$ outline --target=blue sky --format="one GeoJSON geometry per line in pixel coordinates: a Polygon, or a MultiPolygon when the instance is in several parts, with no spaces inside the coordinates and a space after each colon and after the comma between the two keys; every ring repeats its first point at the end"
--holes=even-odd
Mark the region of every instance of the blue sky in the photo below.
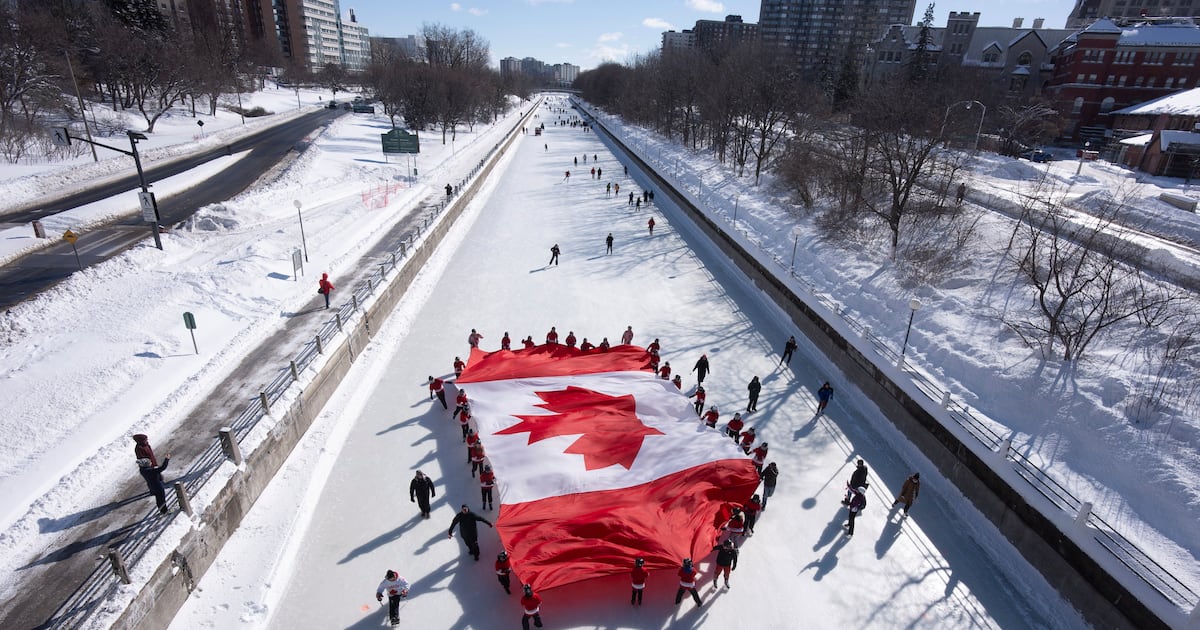
{"type": "MultiPolygon", "coordinates": [[[[490,42],[493,66],[503,57],[534,57],[550,64],[568,62],[587,70],[609,60],[623,62],[635,55],[650,52],[660,45],[662,31],[690,28],[700,19],[723,19],[726,14],[741,15],[746,22],[758,22],[760,0],[464,0],[457,2],[438,0],[340,0],[343,15],[353,8],[359,22],[365,25],[373,36],[402,36],[418,33],[423,23],[436,23],[459,29],[471,29],[490,42]]],[[[1048,28],[1062,28],[1074,0],[945,0],[935,3],[935,24],[942,27],[950,10],[981,12],[981,26],[1010,26],[1014,17],[1024,17],[1028,27],[1036,17],[1044,17],[1048,28]]],[[[915,19],[920,20],[929,2],[918,0],[915,19]]]]}

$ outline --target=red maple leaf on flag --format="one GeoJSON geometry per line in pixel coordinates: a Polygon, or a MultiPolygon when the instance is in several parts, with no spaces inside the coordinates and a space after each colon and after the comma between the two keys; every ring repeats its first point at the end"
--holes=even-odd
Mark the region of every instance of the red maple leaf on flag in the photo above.
{"type": "Polygon", "coordinates": [[[581,435],[563,452],[584,455],[585,470],[601,469],[617,463],[630,470],[645,436],[663,434],[660,430],[645,426],[636,415],[636,404],[633,395],[612,396],[580,387],[570,386],[563,390],[536,393],[546,403],[538,406],[556,413],[548,415],[516,416],[522,422],[497,432],[501,434],[529,433],[528,444],[562,435],[581,435]]]}

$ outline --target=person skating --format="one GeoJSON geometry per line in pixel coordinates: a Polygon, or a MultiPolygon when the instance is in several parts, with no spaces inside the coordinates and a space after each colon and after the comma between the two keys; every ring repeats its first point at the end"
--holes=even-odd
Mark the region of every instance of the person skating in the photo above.
{"type": "Polygon", "coordinates": [[[479,477],[480,482],[482,509],[491,511],[493,508],[493,489],[495,485],[495,475],[490,465],[484,465],[479,477]]]}
{"type": "Polygon", "coordinates": [[[506,330],[501,340],[501,350],[511,350],[511,340],[508,332],[506,330]]]}
{"type": "Polygon", "coordinates": [[[461,360],[461,358],[456,356],[453,365],[453,367],[456,379],[461,375],[465,368],[465,362],[461,360]]]}
{"type": "Polygon", "coordinates": [[[382,602],[384,595],[388,596],[388,610],[390,623],[393,627],[399,624],[399,605],[401,600],[407,596],[410,586],[408,582],[396,572],[389,569],[377,589],[376,596],[377,601],[382,602]]]}
{"type": "Polygon", "coordinates": [[[739,440],[742,430],[744,427],[744,422],[740,413],[735,413],[732,419],[728,423],[726,429],[726,433],[735,443],[739,440]]]}
{"type": "Polygon", "coordinates": [[[848,512],[848,521],[844,525],[847,531],[848,538],[853,536],[855,527],[855,519],[865,507],[866,503],[866,487],[855,487],[852,492],[852,496],[847,506],[848,512]]]}
{"type": "Polygon", "coordinates": [[[425,475],[422,471],[418,470],[415,474],[414,478],[410,483],[410,502],[414,502],[418,504],[421,514],[423,518],[430,518],[431,514],[430,499],[436,496],[436,492],[434,484],[430,478],[425,475]]]}
{"type": "Polygon", "coordinates": [[[669,362],[665,362],[659,371],[660,377],[664,380],[670,380],[671,376],[671,368],[669,362]]]}
{"type": "Polygon", "coordinates": [[[679,578],[679,587],[675,599],[675,604],[678,606],[681,602],[685,591],[690,593],[697,607],[702,605],[701,600],[696,588],[696,585],[699,573],[693,565],[691,558],[684,558],[682,565],[677,574],[679,578]]]}
{"type": "Polygon", "coordinates": [[[797,347],[797,343],[794,336],[789,336],[789,337],[785,344],[782,356],[780,361],[780,365],[789,364],[793,354],[797,347]]]}
{"type": "Polygon", "coordinates": [[[730,587],[729,578],[732,571],[736,570],[738,557],[738,551],[732,539],[726,539],[723,543],[717,546],[713,547],[713,551],[717,551],[717,556],[715,562],[717,568],[714,577],[714,586],[716,585],[718,578],[724,577],[724,587],[730,587]]]}
{"type": "Polygon", "coordinates": [[[466,443],[468,449],[467,458],[467,463],[471,463],[470,452],[470,448],[480,442],[480,437],[473,428],[468,428],[466,443]]]}
{"type": "Polygon", "coordinates": [[[709,361],[706,354],[703,354],[697,361],[692,371],[697,373],[698,384],[702,384],[710,369],[709,365],[709,361]]]}
{"type": "Polygon", "coordinates": [[[134,448],[135,459],[149,459],[152,466],[157,466],[158,462],[152,447],[149,442],[148,435],[139,433],[132,436],[135,443],[135,450],[134,448]]]}
{"type": "Polygon", "coordinates": [[[764,441],[757,447],[753,449],[752,456],[752,461],[757,471],[761,474],[768,451],[768,443],[764,441]]]}
{"type": "Polygon", "coordinates": [[[635,564],[631,572],[631,605],[641,605],[643,602],[643,595],[646,584],[648,573],[644,567],[644,559],[639,557],[635,559],[635,564]]]}
{"type": "Polygon", "coordinates": [[[633,204],[634,198],[634,194],[631,190],[629,193],[628,200],[628,206],[632,206],[633,204]]]}
{"type": "Polygon", "coordinates": [[[754,427],[750,427],[740,435],[740,445],[746,455],[749,455],[753,447],[754,442],[756,438],[756,431],[754,427]]]}
{"type": "Polygon", "coordinates": [[[648,366],[651,372],[657,375],[659,370],[660,357],[656,348],[651,347],[647,349],[648,355],[648,366]]]}
{"type": "Polygon", "coordinates": [[[567,335],[564,340],[567,347],[574,348],[576,344],[577,339],[573,331],[569,331],[567,335]]]}
{"type": "Polygon", "coordinates": [[[462,408],[458,414],[458,419],[460,423],[460,427],[462,434],[462,442],[466,443],[469,431],[471,430],[470,422],[471,414],[469,408],[462,408]]]}
{"type": "Polygon", "coordinates": [[[470,415],[470,402],[465,389],[459,389],[456,398],[456,408],[452,413],[454,417],[458,417],[463,410],[467,411],[468,415],[470,415]]]}
{"type": "Polygon", "coordinates": [[[763,484],[762,503],[762,509],[765,511],[769,497],[773,495],[776,488],[779,472],[778,468],[775,462],[770,462],[763,470],[761,476],[763,484]]]}
{"type": "Polygon", "coordinates": [[[656,224],[654,219],[652,216],[648,221],[647,226],[648,224],[649,235],[651,236],[653,235],[653,231],[656,224]]]}
{"type": "Polygon", "coordinates": [[[817,409],[817,414],[821,416],[829,403],[835,390],[827,380],[817,391],[818,404],[817,409]]]}
{"type": "Polygon", "coordinates": [[[552,345],[557,345],[559,341],[559,337],[556,331],[556,327],[552,326],[550,330],[547,333],[545,339],[545,343],[552,345]]]}
{"type": "Polygon", "coordinates": [[[455,528],[459,527],[461,537],[466,545],[469,553],[478,561],[480,553],[478,538],[477,522],[483,522],[490,527],[494,527],[490,521],[470,511],[467,504],[462,504],[460,512],[453,518],[448,534],[448,538],[453,538],[455,528]]]}
{"type": "Polygon", "coordinates": [[[716,428],[719,417],[719,411],[716,405],[712,405],[704,414],[702,418],[706,427],[712,428],[716,428]]]}
{"type": "Polygon", "coordinates": [[[472,328],[471,332],[468,336],[468,343],[471,348],[477,348],[481,339],[483,338],[483,335],[477,332],[476,329],[472,328]]]}
{"type": "Polygon", "coordinates": [[[755,526],[759,512],[761,512],[763,506],[759,494],[754,494],[749,501],[744,504],[742,510],[745,515],[745,524],[747,535],[753,535],[755,526]]]}
{"type": "Polygon", "coordinates": [[[330,305],[330,296],[335,287],[331,281],[329,281],[327,273],[323,273],[319,282],[318,293],[324,296],[325,304],[325,308],[328,309],[330,305]]]}
{"type": "Polygon", "coordinates": [[[694,394],[695,401],[693,406],[698,417],[700,416],[705,406],[706,395],[706,391],[703,387],[698,385],[694,394]]]}
{"type": "Polygon", "coordinates": [[[612,233],[610,232],[607,236],[605,240],[606,244],[606,255],[611,255],[613,250],[613,246],[614,238],[612,233]]]}
{"type": "Polygon", "coordinates": [[[154,466],[149,458],[138,459],[139,472],[144,479],[151,494],[155,497],[156,505],[160,513],[166,514],[168,511],[164,484],[162,473],[169,466],[170,455],[168,452],[160,466],[154,466]]]}
{"type": "Polygon", "coordinates": [[[540,614],[540,605],[542,601],[540,597],[534,593],[531,585],[527,584],[523,586],[523,595],[520,602],[523,610],[522,626],[523,630],[529,630],[531,618],[535,627],[541,628],[543,624],[540,614]]]}
{"type": "Polygon", "coordinates": [[[551,257],[549,263],[548,261],[547,267],[551,265],[557,266],[559,260],[560,250],[558,245],[554,244],[550,249],[551,253],[551,257]]]}
{"type": "Polygon", "coordinates": [[[900,493],[894,502],[893,507],[899,504],[903,503],[903,513],[902,518],[907,516],[910,508],[919,495],[920,489],[920,480],[919,473],[914,472],[904,482],[900,493]]]}
{"type": "Polygon", "coordinates": [[[867,479],[869,471],[864,461],[861,458],[856,461],[856,467],[847,483],[847,491],[842,503],[847,506],[852,498],[853,489],[860,487],[868,487],[867,479]]]}
{"type": "Polygon", "coordinates": [[[588,341],[588,340],[585,336],[580,345],[580,349],[583,353],[591,350],[595,348],[595,345],[588,341]]]}
{"type": "Polygon", "coordinates": [[[436,378],[431,375],[428,378],[428,385],[430,392],[430,399],[434,399],[436,397],[443,406],[444,409],[448,409],[448,407],[445,396],[444,380],[436,378]]]}
{"type": "Polygon", "coordinates": [[[622,345],[631,345],[634,337],[634,332],[631,325],[629,325],[626,330],[622,333],[621,340],[622,345]]]}
{"type": "Polygon", "coordinates": [[[495,572],[499,582],[507,594],[511,594],[510,585],[511,587],[511,561],[508,555],[505,551],[501,551],[498,555],[495,564],[495,572]]]}
{"type": "Polygon", "coordinates": [[[738,537],[744,536],[745,532],[745,516],[740,507],[733,507],[730,518],[721,529],[728,534],[728,540],[738,537]]]}
{"type": "Polygon", "coordinates": [[[485,452],[484,447],[481,441],[477,441],[468,448],[469,459],[471,466],[471,475],[474,479],[477,470],[482,472],[484,466],[485,452]]]}
{"type": "Polygon", "coordinates": [[[754,376],[748,385],[747,390],[748,388],[749,399],[746,411],[749,412],[755,412],[756,410],[758,398],[762,387],[758,376],[754,376]]]}

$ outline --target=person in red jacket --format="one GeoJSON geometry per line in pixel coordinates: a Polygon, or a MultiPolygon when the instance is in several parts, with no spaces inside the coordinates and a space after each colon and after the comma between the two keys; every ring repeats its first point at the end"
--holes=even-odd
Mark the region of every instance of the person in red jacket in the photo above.
{"type": "Polygon", "coordinates": [[[644,569],[644,559],[639,557],[635,559],[635,565],[631,572],[632,591],[631,596],[631,605],[641,605],[643,602],[643,594],[648,576],[648,572],[644,569]]]}
{"type": "Polygon", "coordinates": [[[511,584],[511,562],[508,555],[505,551],[501,551],[498,555],[495,564],[495,571],[499,582],[505,590],[507,594],[511,594],[510,586],[511,584]]]}
{"type": "Polygon", "coordinates": [[[697,607],[701,606],[702,603],[697,591],[696,585],[699,573],[693,564],[691,558],[684,558],[682,566],[677,573],[680,585],[675,598],[675,603],[677,606],[681,603],[684,593],[689,591],[697,607]]]}
{"type": "Polygon", "coordinates": [[[536,343],[532,339],[531,335],[522,341],[524,349],[530,349],[536,347],[536,343]]]}
{"type": "Polygon", "coordinates": [[[632,344],[633,339],[634,335],[630,324],[622,334],[621,339],[621,343],[624,345],[628,345],[632,344]]]}
{"type": "Polygon", "coordinates": [[[745,454],[749,455],[752,449],[754,440],[755,440],[756,436],[754,427],[751,427],[741,434],[741,446],[745,454]]]}
{"type": "Polygon", "coordinates": [[[653,230],[655,226],[655,221],[653,217],[651,217],[648,222],[649,233],[652,237],[653,233],[653,230]]]}
{"type": "Polygon", "coordinates": [[[734,414],[733,418],[728,423],[726,429],[726,434],[737,443],[739,440],[744,423],[740,412],[734,414]]]}
{"type": "Polygon", "coordinates": [[[428,378],[428,385],[430,392],[430,399],[437,398],[441,403],[445,409],[449,409],[445,397],[444,382],[442,379],[433,377],[431,374],[428,378]]]}
{"type": "Polygon", "coordinates": [[[745,525],[748,535],[753,535],[754,531],[754,527],[759,513],[763,509],[759,494],[754,494],[748,502],[743,507],[743,512],[745,515],[745,525]]]}
{"type": "Polygon", "coordinates": [[[139,433],[132,436],[135,443],[135,459],[149,459],[152,466],[157,466],[158,464],[155,454],[148,440],[148,435],[139,433]]]}
{"type": "Polygon", "coordinates": [[[706,395],[706,391],[702,386],[698,385],[696,390],[693,395],[695,399],[694,408],[698,416],[700,416],[705,406],[706,395]]]}
{"type": "Polygon", "coordinates": [[[324,296],[326,310],[330,305],[330,295],[335,288],[332,282],[328,281],[328,273],[323,273],[321,278],[319,281],[319,286],[318,293],[324,296]]]}
{"type": "Polygon", "coordinates": [[[467,431],[466,441],[467,449],[467,463],[471,464],[471,450],[476,444],[480,442],[480,438],[473,428],[468,428],[467,431]]]}
{"type": "Polygon", "coordinates": [[[455,357],[453,365],[454,372],[456,378],[460,376],[464,370],[466,364],[462,361],[460,357],[455,357]]]}
{"type": "Polygon", "coordinates": [[[459,412],[458,417],[462,434],[462,442],[466,443],[468,432],[471,429],[470,424],[470,420],[471,416],[469,410],[464,408],[459,412]]]}
{"type": "Polygon", "coordinates": [[[677,390],[682,390],[682,385],[681,376],[677,374],[673,378],[672,382],[677,388],[677,390]]]}
{"type": "Polygon", "coordinates": [[[731,516],[722,529],[729,534],[729,539],[743,536],[745,532],[745,517],[740,508],[734,507],[731,516]]]}
{"type": "Polygon", "coordinates": [[[703,416],[703,420],[706,426],[710,428],[716,428],[719,417],[719,411],[716,405],[712,405],[709,409],[703,416]]]}
{"type": "Polygon", "coordinates": [[[648,348],[648,366],[651,371],[657,375],[659,369],[660,357],[656,348],[648,348]]]}
{"type": "Polygon", "coordinates": [[[647,351],[657,354],[661,348],[658,338],[655,338],[651,344],[646,347],[647,351]]]}
{"type": "Polygon", "coordinates": [[[453,413],[456,416],[465,409],[469,412],[470,411],[469,400],[464,388],[459,390],[456,396],[456,408],[453,413]]]}
{"type": "Polygon", "coordinates": [[[471,475],[474,479],[477,469],[481,472],[484,466],[485,451],[481,441],[476,441],[472,446],[468,448],[469,458],[471,465],[471,475]]]}
{"type": "Polygon", "coordinates": [[[574,331],[569,331],[565,339],[565,344],[569,347],[574,348],[576,344],[577,339],[573,332],[574,331]]]}
{"type": "Polygon", "coordinates": [[[611,347],[609,342],[605,336],[597,347],[601,352],[605,352],[609,351],[610,347],[611,347]]]}
{"type": "Polygon", "coordinates": [[[752,460],[757,472],[761,475],[762,471],[768,451],[768,444],[764,441],[757,447],[753,449],[752,460]]]}
{"type": "Polygon", "coordinates": [[[590,351],[596,347],[587,340],[586,336],[582,341],[580,346],[580,350],[584,352],[590,351]]]}
{"type": "Polygon", "coordinates": [[[669,361],[663,364],[659,371],[660,377],[664,380],[670,380],[671,376],[671,369],[669,361]]]}
{"type": "Polygon", "coordinates": [[[553,325],[550,330],[547,334],[545,344],[558,344],[559,337],[555,327],[553,325]]]}
{"type": "Polygon", "coordinates": [[[501,340],[501,350],[511,350],[511,340],[507,331],[506,330],[501,340]]]}
{"type": "Polygon", "coordinates": [[[523,630],[529,630],[530,626],[530,619],[532,619],[535,627],[541,628],[543,624],[540,614],[540,605],[542,602],[541,598],[534,593],[531,585],[526,584],[523,588],[523,595],[520,602],[523,610],[522,626],[523,630]]]}
{"type": "MultiPolygon", "coordinates": [[[[490,465],[484,465],[479,477],[481,490],[481,496],[483,507],[480,509],[493,510],[493,489],[495,485],[495,475],[490,465]]],[[[483,445],[480,445],[481,450],[483,445]]]]}

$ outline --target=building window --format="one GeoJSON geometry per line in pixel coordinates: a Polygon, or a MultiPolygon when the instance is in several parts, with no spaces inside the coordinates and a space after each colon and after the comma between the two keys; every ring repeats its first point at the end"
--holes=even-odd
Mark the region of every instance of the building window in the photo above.
{"type": "Polygon", "coordinates": [[[1146,83],[1146,87],[1151,88],[1155,87],[1155,77],[1148,77],[1146,83]]]}
{"type": "Polygon", "coordinates": [[[1144,63],[1148,65],[1162,65],[1166,53],[1159,51],[1161,52],[1147,52],[1144,58],[1144,63]]]}
{"type": "Polygon", "coordinates": [[[1135,78],[1135,87],[1142,87],[1144,83],[1144,77],[1140,76],[1139,76],[1135,78]]]}
{"type": "Polygon", "coordinates": [[[1077,97],[1074,101],[1073,105],[1072,114],[1078,114],[1081,112],[1084,102],[1083,97],[1077,97]]]}
{"type": "Polygon", "coordinates": [[[1079,73],[1076,77],[1075,83],[1083,83],[1085,79],[1084,75],[1079,73]]]}
{"type": "Polygon", "coordinates": [[[1169,89],[1173,87],[1174,79],[1173,77],[1169,77],[1165,79],[1164,87],[1169,89]]]}
{"type": "Polygon", "coordinates": [[[1197,52],[1191,51],[1193,52],[1179,52],[1175,53],[1174,64],[1178,66],[1189,66],[1195,63],[1197,56],[1197,52]]]}
{"type": "Polygon", "coordinates": [[[1021,66],[1029,66],[1032,61],[1032,55],[1029,51],[1025,51],[1020,54],[1018,59],[1017,64],[1021,66]]]}
{"type": "Polygon", "coordinates": [[[998,62],[999,58],[999,51],[994,48],[990,48],[983,53],[983,59],[984,63],[994,63],[998,62]]]}
{"type": "Polygon", "coordinates": [[[1097,79],[1097,75],[1095,74],[1090,74],[1088,78],[1088,83],[1095,84],[1098,82],[1097,79]]]}
{"type": "Polygon", "coordinates": [[[1100,113],[1104,114],[1110,112],[1113,108],[1115,104],[1115,99],[1112,97],[1107,97],[1102,100],[1100,107],[1100,113]]]}
{"type": "Polygon", "coordinates": [[[1018,92],[1024,90],[1027,82],[1027,76],[1013,76],[1010,80],[1010,86],[1009,90],[1013,92],[1018,92]]]}
{"type": "Polygon", "coordinates": [[[1135,53],[1132,51],[1120,51],[1115,53],[1114,63],[1123,64],[1128,64],[1133,63],[1135,53]]]}
{"type": "Polygon", "coordinates": [[[1182,89],[1184,88],[1187,81],[1187,77],[1183,77],[1178,80],[1177,84],[1177,88],[1182,89]]]}
{"type": "Polygon", "coordinates": [[[1124,87],[1126,84],[1127,80],[1127,76],[1125,75],[1121,75],[1118,80],[1118,86],[1124,87]]]}
{"type": "Polygon", "coordinates": [[[1116,83],[1116,77],[1113,75],[1108,75],[1106,81],[1106,85],[1111,86],[1115,85],[1116,83]]]}

